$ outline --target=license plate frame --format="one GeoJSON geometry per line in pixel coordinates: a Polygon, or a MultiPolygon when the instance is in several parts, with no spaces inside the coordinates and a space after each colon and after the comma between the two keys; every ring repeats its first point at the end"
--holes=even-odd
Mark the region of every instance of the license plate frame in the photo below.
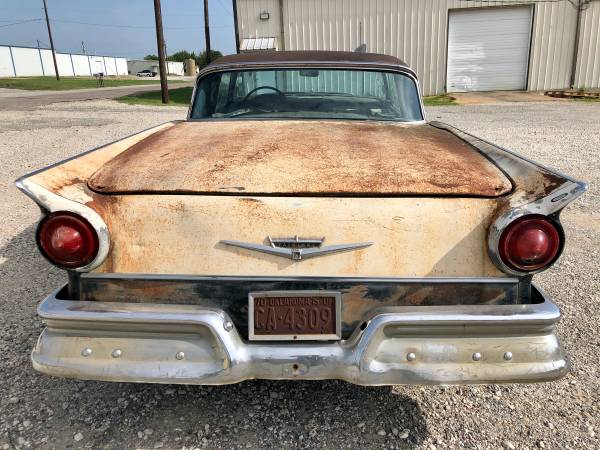
{"type": "MultiPolygon", "coordinates": [[[[335,340],[341,340],[341,293],[336,291],[309,290],[305,291],[274,291],[254,292],[248,293],[248,336],[249,340],[260,341],[278,341],[335,340]],[[334,312],[335,330],[333,333],[280,333],[272,334],[256,333],[255,326],[255,303],[257,299],[275,299],[277,298],[285,299],[292,298],[304,298],[308,299],[325,298],[332,298],[334,302],[333,307],[329,309],[334,312]]],[[[278,307],[284,308],[290,308],[290,306],[278,305],[278,307]]],[[[293,307],[299,306],[294,304],[293,307]]]]}

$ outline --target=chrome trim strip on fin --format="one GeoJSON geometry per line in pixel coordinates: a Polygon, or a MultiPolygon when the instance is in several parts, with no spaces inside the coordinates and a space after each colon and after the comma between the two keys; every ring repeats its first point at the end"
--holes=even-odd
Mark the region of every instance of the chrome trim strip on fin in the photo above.
{"type": "Polygon", "coordinates": [[[47,212],[68,211],[80,215],[90,223],[97,233],[99,243],[98,252],[94,260],[85,266],[74,269],[68,269],[78,272],[87,272],[97,267],[104,262],[108,254],[110,246],[110,237],[108,228],[101,216],[92,209],[80,203],[64,198],[59,195],[54,193],[26,178],[21,178],[15,182],[16,187],[38,204],[42,210],[47,212]]]}

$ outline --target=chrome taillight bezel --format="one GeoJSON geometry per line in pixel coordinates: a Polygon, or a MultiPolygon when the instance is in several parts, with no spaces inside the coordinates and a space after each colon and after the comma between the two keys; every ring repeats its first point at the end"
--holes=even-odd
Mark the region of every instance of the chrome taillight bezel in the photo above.
{"type": "Polygon", "coordinates": [[[43,215],[59,211],[66,211],[80,216],[87,220],[94,229],[98,237],[98,251],[95,258],[88,264],[84,266],[75,268],[63,268],[66,270],[77,272],[88,272],[101,265],[106,259],[108,255],[111,243],[108,227],[100,215],[91,208],[82,203],[77,202],[58,195],[54,193],[25,177],[16,181],[16,186],[39,205],[43,215]]]}
{"type": "Polygon", "coordinates": [[[496,266],[504,272],[511,275],[522,276],[532,275],[546,270],[554,265],[561,255],[564,248],[565,240],[564,230],[559,219],[558,214],[546,215],[520,210],[512,210],[511,214],[507,214],[497,219],[490,229],[488,240],[488,252],[490,257],[496,266]],[[501,257],[500,242],[505,231],[516,222],[524,219],[529,218],[546,221],[557,231],[559,238],[559,244],[557,252],[551,260],[543,266],[529,270],[520,268],[512,265],[501,257]]]}

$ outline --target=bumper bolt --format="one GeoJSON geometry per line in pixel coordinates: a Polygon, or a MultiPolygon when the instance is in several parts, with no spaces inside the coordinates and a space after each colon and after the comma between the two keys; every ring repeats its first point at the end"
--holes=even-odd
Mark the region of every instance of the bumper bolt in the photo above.
{"type": "Polygon", "coordinates": [[[185,353],[182,351],[178,351],[180,352],[177,352],[175,356],[177,360],[181,360],[185,358],[185,353]]]}
{"type": "Polygon", "coordinates": [[[229,332],[233,330],[233,323],[230,321],[225,321],[223,324],[224,329],[229,332]]]}
{"type": "Polygon", "coordinates": [[[92,353],[92,349],[90,348],[86,348],[82,350],[81,355],[85,357],[87,357],[91,355],[92,353]]]}
{"type": "Polygon", "coordinates": [[[512,360],[513,356],[512,352],[505,352],[503,356],[504,360],[508,361],[512,360]]]}
{"type": "Polygon", "coordinates": [[[112,357],[114,358],[118,358],[122,356],[122,351],[119,349],[114,349],[111,354],[112,357]]]}
{"type": "Polygon", "coordinates": [[[472,358],[474,361],[480,361],[482,357],[482,354],[478,352],[474,352],[476,353],[473,353],[472,358]]]}
{"type": "Polygon", "coordinates": [[[412,352],[411,352],[407,354],[406,359],[409,361],[415,361],[416,359],[416,354],[412,352]]]}

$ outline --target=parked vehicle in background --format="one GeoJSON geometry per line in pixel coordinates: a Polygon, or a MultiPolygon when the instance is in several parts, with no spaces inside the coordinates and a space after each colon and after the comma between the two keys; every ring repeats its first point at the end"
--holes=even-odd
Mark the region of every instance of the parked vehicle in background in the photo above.
{"type": "Polygon", "coordinates": [[[51,375],[113,381],[212,384],[233,383],[248,379],[341,379],[363,385],[528,382],[556,379],[568,371],[567,359],[553,328],[561,316],[557,306],[532,283],[532,276],[555,263],[566,241],[559,216],[565,206],[586,191],[587,185],[450,126],[426,121],[414,71],[394,57],[361,53],[323,52],[267,52],[226,56],[200,71],[187,120],[170,122],[23,177],[16,184],[39,205],[43,213],[36,236],[39,249],[49,261],[68,272],[68,282],[43,300],[38,311],[46,326],[31,356],[35,369],[51,375]]]}
{"type": "Polygon", "coordinates": [[[153,77],[157,76],[157,72],[153,71],[149,69],[145,69],[140,71],[135,74],[139,77],[153,77]]]}

